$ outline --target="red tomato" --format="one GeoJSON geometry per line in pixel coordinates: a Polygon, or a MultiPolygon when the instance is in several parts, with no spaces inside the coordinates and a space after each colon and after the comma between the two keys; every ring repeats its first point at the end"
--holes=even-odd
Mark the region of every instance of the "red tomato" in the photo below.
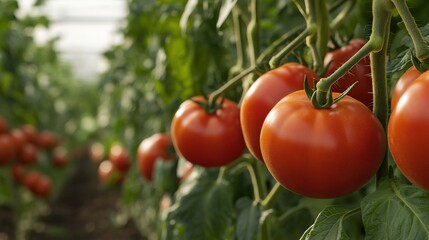
{"type": "Polygon", "coordinates": [[[31,190],[32,190],[33,194],[37,196],[42,198],[46,197],[50,194],[52,187],[51,179],[48,177],[44,175],[39,175],[38,179],[37,179],[36,183],[31,190]]]}
{"type": "Polygon", "coordinates": [[[43,131],[39,133],[37,137],[37,144],[40,148],[45,149],[52,149],[55,147],[60,143],[60,139],[58,135],[52,132],[48,131],[43,131]]]}
{"type": "Polygon", "coordinates": [[[114,144],[110,149],[109,158],[114,166],[115,166],[115,168],[122,172],[126,172],[129,170],[130,166],[130,160],[129,155],[128,153],[124,147],[118,144],[114,144]]]}
{"type": "Polygon", "coordinates": [[[100,163],[100,164],[98,168],[98,172],[100,180],[104,183],[110,185],[116,185],[122,183],[124,177],[123,173],[114,167],[113,163],[109,160],[105,160],[100,163]]]}
{"type": "Polygon", "coordinates": [[[417,79],[421,74],[422,73],[413,66],[411,66],[398,80],[396,84],[392,93],[391,102],[391,108],[392,110],[396,107],[397,103],[402,95],[415,79],[417,79]]]}
{"type": "Polygon", "coordinates": [[[3,165],[8,163],[14,158],[16,151],[16,149],[13,141],[11,137],[7,134],[1,134],[0,137],[0,165],[3,165]]]}
{"type": "Polygon", "coordinates": [[[8,126],[7,122],[4,118],[0,116],[0,134],[7,133],[8,131],[8,126]]]}
{"type": "Polygon", "coordinates": [[[283,98],[270,112],[264,122],[261,133],[261,148],[264,160],[271,174],[286,188],[298,194],[315,198],[335,198],[351,193],[366,184],[376,172],[383,160],[386,149],[386,141],[383,128],[378,120],[366,106],[351,97],[347,96],[335,104],[329,109],[315,109],[303,91],[297,91],[283,98]]]}
{"type": "Polygon", "coordinates": [[[240,117],[243,134],[246,144],[251,153],[258,159],[263,161],[260,146],[260,133],[264,119],[277,102],[281,100],[285,96],[295,91],[303,89],[304,84],[303,82],[306,75],[310,86],[313,86],[313,79],[317,79],[317,75],[311,70],[304,66],[297,63],[289,63],[268,72],[259,77],[244,96],[241,106],[240,117]]]}
{"type": "Polygon", "coordinates": [[[62,147],[59,147],[55,148],[52,154],[52,160],[53,166],[59,168],[63,167],[69,162],[69,158],[68,158],[66,149],[62,147]]]}
{"type": "Polygon", "coordinates": [[[28,165],[37,162],[38,156],[38,150],[34,145],[30,143],[26,143],[21,149],[22,150],[18,153],[17,158],[20,163],[28,165]]]}
{"type": "Polygon", "coordinates": [[[429,71],[426,71],[411,84],[400,98],[390,117],[388,128],[388,141],[391,152],[396,164],[403,174],[414,184],[419,187],[429,191],[429,177],[428,173],[429,167],[429,154],[428,150],[429,130],[429,113],[428,109],[429,97],[429,71]]]}
{"type": "MultiPolygon", "coordinates": [[[[225,98],[222,107],[212,114],[207,113],[200,105],[191,100],[183,102],[173,118],[171,127],[173,144],[178,153],[191,163],[205,167],[220,167],[228,164],[240,157],[244,150],[245,146],[240,124],[240,109],[235,103],[225,98]]],[[[205,100],[201,97],[195,97],[193,100],[204,102],[205,100]]]]}
{"type": "Polygon", "coordinates": [[[26,124],[21,127],[21,130],[25,136],[27,142],[29,142],[37,145],[38,141],[37,131],[32,125],[26,124]]]}
{"type": "Polygon", "coordinates": [[[94,143],[90,146],[90,150],[89,154],[92,161],[99,163],[97,162],[101,162],[104,158],[104,154],[105,150],[103,145],[100,143],[94,143]]]}
{"type": "Polygon", "coordinates": [[[26,174],[23,166],[19,164],[14,164],[11,169],[13,177],[15,181],[21,183],[23,181],[25,174],[26,174]]]}
{"type": "MultiPolygon", "coordinates": [[[[335,83],[332,87],[332,92],[343,92],[354,83],[358,82],[351,90],[348,95],[364,103],[368,108],[372,109],[373,101],[373,94],[370,62],[369,55],[360,61],[348,72],[335,83]]],[[[330,75],[347,61],[359,50],[366,44],[366,41],[361,39],[352,39],[349,43],[349,45],[344,46],[334,51],[327,53],[324,59],[324,65],[331,63],[326,74],[328,76],[330,75]]]]}
{"type": "Polygon", "coordinates": [[[28,190],[33,191],[37,183],[38,179],[40,175],[40,173],[35,171],[32,171],[24,175],[22,182],[22,183],[28,190]]]}
{"type": "Polygon", "coordinates": [[[10,136],[14,143],[16,150],[16,154],[15,152],[16,156],[20,150],[21,152],[21,150],[24,145],[26,141],[25,135],[23,133],[20,129],[14,129],[10,132],[10,136]]]}
{"type": "Polygon", "coordinates": [[[156,160],[171,160],[172,158],[168,153],[168,149],[171,145],[171,141],[169,135],[162,133],[157,133],[143,140],[140,144],[137,151],[137,163],[140,173],[143,177],[149,181],[152,181],[155,164],[156,160]]]}

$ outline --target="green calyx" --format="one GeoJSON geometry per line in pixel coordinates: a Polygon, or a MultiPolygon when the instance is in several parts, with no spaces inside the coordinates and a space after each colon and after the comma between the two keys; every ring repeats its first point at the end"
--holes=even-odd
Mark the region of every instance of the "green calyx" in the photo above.
{"type": "Polygon", "coordinates": [[[345,97],[357,82],[354,83],[350,86],[342,93],[336,97],[334,99],[331,88],[328,89],[328,91],[323,91],[317,88],[317,84],[316,83],[313,79],[315,88],[313,89],[309,86],[308,81],[306,76],[305,75],[304,82],[304,90],[307,96],[312,103],[315,108],[318,109],[327,109],[331,108],[331,106],[345,97]]]}
{"type": "Polygon", "coordinates": [[[199,105],[209,114],[215,114],[217,110],[222,108],[225,98],[223,97],[219,97],[216,99],[213,98],[206,95],[204,95],[204,101],[196,100],[197,99],[192,99],[190,100],[199,105]],[[220,98],[219,102],[217,99],[219,99],[220,98]]]}

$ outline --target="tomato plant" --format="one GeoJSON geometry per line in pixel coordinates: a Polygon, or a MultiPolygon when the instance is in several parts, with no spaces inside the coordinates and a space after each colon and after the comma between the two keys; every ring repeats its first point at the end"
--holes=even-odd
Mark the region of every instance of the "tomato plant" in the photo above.
{"type": "MultiPolygon", "coordinates": [[[[343,92],[356,81],[358,83],[353,87],[349,93],[350,96],[362,102],[371,109],[373,104],[373,94],[370,61],[369,57],[366,57],[361,60],[332,86],[332,91],[337,92],[343,92]]],[[[362,39],[352,39],[349,44],[331,52],[327,53],[324,59],[324,64],[329,66],[326,75],[330,75],[348,60],[359,50],[365,45],[366,41],[362,39]]]]}
{"type": "Polygon", "coordinates": [[[37,144],[40,148],[45,149],[52,149],[56,147],[60,142],[60,138],[54,133],[50,131],[41,131],[37,136],[37,144]]]}
{"type": "Polygon", "coordinates": [[[148,181],[152,181],[155,164],[156,160],[172,160],[172,156],[168,153],[168,149],[171,145],[171,141],[170,136],[164,133],[157,133],[143,140],[140,144],[137,150],[137,165],[141,175],[148,181]]]}
{"type": "Polygon", "coordinates": [[[58,147],[54,149],[52,153],[52,163],[55,167],[59,168],[63,167],[68,164],[69,160],[69,158],[67,154],[67,150],[63,147],[58,147]]]}
{"type": "Polygon", "coordinates": [[[272,70],[259,77],[244,96],[241,107],[240,117],[243,134],[246,144],[251,153],[258,159],[263,161],[260,146],[260,133],[264,119],[277,102],[281,100],[285,96],[295,91],[303,89],[304,85],[304,77],[306,77],[312,86],[313,79],[317,79],[317,75],[310,69],[298,63],[287,63],[282,66],[272,70]]]}
{"type": "Polygon", "coordinates": [[[429,86],[429,72],[425,72],[412,83],[407,88],[399,99],[390,117],[388,128],[388,142],[394,160],[401,171],[412,183],[428,191],[429,191],[429,179],[427,173],[427,169],[429,169],[427,145],[426,140],[429,139],[429,113],[427,109],[429,86]]]}
{"type": "Polygon", "coordinates": [[[396,107],[397,103],[406,90],[412,83],[414,80],[418,78],[421,74],[422,73],[413,66],[411,66],[397,81],[392,93],[391,100],[391,108],[392,110],[396,107]]]}
{"type": "Polygon", "coordinates": [[[37,144],[38,142],[38,135],[36,128],[34,126],[27,124],[26,124],[21,127],[22,134],[23,133],[25,135],[26,141],[27,142],[38,145],[37,144]]]}
{"type": "Polygon", "coordinates": [[[227,99],[218,99],[217,103],[222,105],[212,113],[209,113],[199,104],[195,101],[205,102],[202,97],[195,97],[190,100],[187,100],[181,104],[172,121],[171,131],[173,143],[176,151],[191,163],[205,167],[217,167],[227,165],[240,157],[244,150],[245,146],[240,124],[240,109],[235,103],[227,99]]]}
{"type": "Polygon", "coordinates": [[[283,98],[270,112],[264,122],[261,132],[261,149],[266,165],[275,178],[286,188],[303,196],[318,198],[334,198],[349,194],[359,189],[371,179],[377,171],[384,157],[386,146],[383,127],[378,120],[364,105],[352,98],[347,96],[336,103],[329,109],[315,109],[303,91],[297,91],[283,98]]]}

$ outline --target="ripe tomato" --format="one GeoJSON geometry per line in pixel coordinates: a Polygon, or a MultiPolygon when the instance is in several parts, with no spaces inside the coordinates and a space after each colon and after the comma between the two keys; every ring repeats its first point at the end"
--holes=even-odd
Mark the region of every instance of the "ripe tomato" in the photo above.
{"type": "Polygon", "coordinates": [[[173,158],[168,153],[168,149],[171,145],[171,141],[169,135],[162,133],[157,133],[143,140],[140,144],[137,151],[137,164],[141,175],[147,180],[152,181],[155,164],[156,160],[170,160],[173,158]]]}
{"type": "Polygon", "coordinates": [[[20,129],[14,129],[10,132],[10,136],[14,143],[16,150],[16,151],[15,155],[17,155],[19,151],[21,151],[22,148],[26,141],[25,135],[23,133],[20,129]]]}
{"type": "Polygon", "coordinates": [[[27,142],[29,142],[37,145],[38,141],[37,131],[33,126],[29,124],[26,124],[21,127],[21,130],[25,136],[27,142]]]}
{"type": "Polygon", "coordinates": [[[8,131],[8,126],[7,122],[4,118],[0,116],[0,134],[7,133],[8,131]]]}
{"type": "Polygon", "coordinates": [[[297,63],[289,63],[268,72],[259,77],[244,96],[241,106],[240,116],[241,124],[246,145],[252,154],[258,159],[263,161],[259,143],[260,133],[264,119],[277,102],[281,100],[285,96],[295,91],[303,89],[304,83],[304,77],[307,76],[308,81],[311,86],[313,85],[313,79],[317,79],[317,75],[311,70],[304,66],[297,63]]]}
{"type": "Polygon", "coordinates": [[[32,192],[35,196],[43,198],[47,197],[50,193],[52,189],[52,185],[51,180],[48,176],[46,176],[41,173],[36,171],[32,171],[25,175],[22,182],[25,187],[32,192]]]}
{"type": "Polygon", "coordinates": [[[38,156],[38,150],[34,145],[30,143],[26,143],[26,145],[25,143],[19,152],[18,151],[17,159],[19,162],[26,165],[33,164],[36,162],[37,162],[38,156]]]}
{"type": "Polygon", "coordinates": [[[48,131],[41,131],[37,136],[37,144],[40,148],[45,149],[52,149],[57,146],[60,142],[60,139],[58,135],[52,132],[48,131]]]}
{"type": "Polygon", "coordinates": [[[193,100],[188,100],[182,103],[172,120],[172,128],[171,126],[173,145],[178,153],[191,163],[205,167],[220,167],[228,164],[240,157],[244,150],[245,146],[240,124],[240,109],[235,103],[225,98],[221,107],[212,114],[207,113],[203,107],[193,101],[194,100],[204,102],[205,100],[201,97],[194,97],[193,100]]]}
{"type": "Polygon", "coordinates": [[[418,78],[421,74],[422,73],[413,66],[411,66],[398,80],[396,84],[392,93],[391,102],[391,109],[393,110],[396,106],[399,99],[414,80],[418,78]]]}
{"type": "Polygon", "coordinates": [[[104,155],[105,150],[103,145],[100,143],[93,143],[90,147],[89,153],[91,160],[92,160],[97,163],[102,161],[104,158],[105,153],[104,155]]]}
{"type": "Polygon", "coordinates": [[[16,182],[21,183],[23,180],[26,173],[24,167],[20,164],[14,164],[11,169],[13,178],[16,182]]]}
{"type": "Polygon", "coordinates": [[[115,167],[117,169],[122,172],[126,172],[129,170],[130,166],[130,160],[129,155],[127,151],[122,145],[118,144],[114,144],[110,149],[109,158],[112,163],[115,167]]]}
{"type": "Polygon", "coordinates": [[[16,151],[16,149],[13,141],[11,137],[7,134],[1,134],[0,137],[0,165],[3,165],[8,163],[14,158],[16,151]]]}
{"type": "Polygon", "coordinates": [[[364,185],[376,172],[383,160],[386,149],[386,141],[383,128],[378,120],[366,106],[351,97],[347,96],[335,104],[329,109],[315,109],[305,93],[301,90],[288,95],[279,102],[270,112],[264,122],[261,133],[261,148],[264,160],[271,174],[286,188],[298,194],[315,198],[335,198],[351,193],[364,185]]]}
{"type": "MultiPolygon", "coordinates": [[[[364,103],[368,108],[372,109],[373,101],[373,94],[370,62],[369,55],[360,61],[348,72],[335,83],[332,87],[332,92],[343,92],[354,83],[358,82],[351,90],[348,95],[364,103]]],[[[334,51],[327,53],[324,59],[324,65],[331,63],[327,71],[326,76],[330,75],[347,61],[359,50],[366,44],[366,41],[361,39],[352,39],[349,43],[349,45],[344,46],[334,51]]]]}
{"type": "Polygon", "coordinates": [[[429,113],[428,109],[429,97],[429,71],[426,71],[411,84],[400,98],[390,117],[388,127],[388,141],[391,152],[396,164],[403,174],[413,183],[417,186],[429,191],[429,177],[428,173],[429,167],[429,156],[427,139],[429,141],[429,113]]]}
{"type": "Polygon", "coordinates": [[[54,167],[59,168],[63,167],[69,162],[69,158],[68,158],[66,149],[62,147],[59,147],[55,148],[52,154],[52,162],[54,167]]]}
{"type": "Polygon", "coordinates": [[[109,160],[105,160],[100,163],[100,164],[98,168],[98,172],[100,180],[104,183],[108,185],[116,185],[122,183],[124,177],[123,173],[116,169],[112,162],[109,160]]]}

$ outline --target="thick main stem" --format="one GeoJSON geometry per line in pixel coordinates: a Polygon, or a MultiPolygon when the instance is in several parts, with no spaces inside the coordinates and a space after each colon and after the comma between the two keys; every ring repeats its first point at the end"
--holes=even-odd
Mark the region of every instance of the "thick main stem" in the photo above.
{"type": "Polygon", "coordinates": [[[407,5],[405,0],[391,0],[395,6],[399,14],[402,19],[409,34],[413,42],[416,52],[416,57],[422,62],[429,58],[429,45],[424,39],[407,5]]]}
{"type": "Polygon", "coordinates": [[[249,50],[249,56],[251,65],[256,65],[256,61],[259,51],[259,26],[258,5],[258,0],[251,0],[250,8],[251,14],[251,19],[248,25],[247,30],[247,35],[249,50]]]}

